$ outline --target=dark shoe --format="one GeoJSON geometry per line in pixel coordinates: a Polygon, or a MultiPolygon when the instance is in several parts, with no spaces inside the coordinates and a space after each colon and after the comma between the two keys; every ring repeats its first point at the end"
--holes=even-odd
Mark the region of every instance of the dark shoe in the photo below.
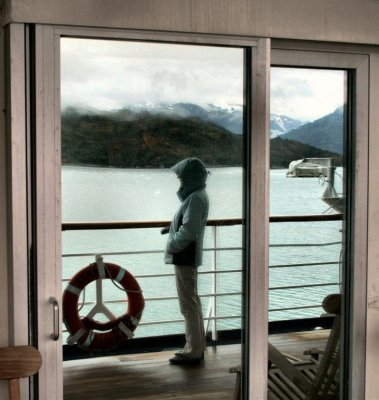
{"type": "MultiPolygon", "coordinates": [[[[183,352],[185,351],[182,350],[180,350],[174,353],[176,357],[177,356],[182,357],[182,356],[184,357],[191,358],[185,354],[188,354],[183,352]]],[[[200,358],[203,359],[204,359],[204,351],[203,351],[200,358]]]]}
{"type": "Polygon", "coordinates": [[[204,356],[198,357],[199,358],[194,358],[188,357],[180,353],[176,353],[174,357],[169,359],[169,361],[171,364],[178,365],[190,365],[195,366],[193,365],[198,365],[204,360],[204,356]]]}

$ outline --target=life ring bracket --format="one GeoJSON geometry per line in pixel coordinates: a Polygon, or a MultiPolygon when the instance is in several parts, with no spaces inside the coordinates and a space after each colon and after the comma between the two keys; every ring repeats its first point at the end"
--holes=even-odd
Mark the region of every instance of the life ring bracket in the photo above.
{"type": "Polygon", "coordinates": [[[96,262],[89,265],[80,271],[70,279],[63,294],[63,320],[70,335],[67,340],[68,345],[72,345],[76,343],[79,347],[93,351],[103,351],[113,349],[121,345],[127,340],[133,337],[135,331],[141,318],[144,307],[144,300],[140,286],[134,277],[126,270],[116,264],[103,262],[102,257],[97,255],[96,262]],[[126,294],[127,310],[123,315],[117,317],[103,304],[102,279],[109,279],[118,283],[126,294]],[[81,317],[78,310],[80,294],[88,284],[96,280],[96,303],[87,316],[81,317]],[[110,320],[106,322],[100,322],[93,319],[96,314],[103,314],[110,320]]]}

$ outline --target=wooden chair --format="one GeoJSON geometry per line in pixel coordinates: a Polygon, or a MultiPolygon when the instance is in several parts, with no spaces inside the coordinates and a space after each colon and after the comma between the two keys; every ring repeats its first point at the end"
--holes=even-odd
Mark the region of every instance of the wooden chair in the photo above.
{"type": "Polygon", "coordinates": [[[0,347],[0,380],[8,380],[9,392],[9,400],[20,400],[20,378],[29,377],[37,373],[41,366],[42,361],[40,352],[35,348],[31,346],[17,346],[13,347],[0,347]]]}
{"type": "MultiPolygon", "coordinates": [[[[325,297],[322,304],[323,307],[326,312],[334,315],[333,324],[325,349],[312,349],[308,350],[303,354],[311,356],[307,359],[299,359],[283,354],[270,343],[268,345],[269,372],[268,375],[268,399],[273,400],[337,400],[339,396],[340,330],[341,322],[341,294],[332,294],[325,297]]],[[[236,373],[236,377],[235,390],[233,400],[240,400],[241,384],[241,366],[236,367],[230,368],[229,372],[236,373]]]]}
{"type": "Polygon", "coordinates": [[[285,355],[270,344],[268,354],[272,366],[269,370],[269,374],[268,378],[270,399],[313,400],[332,400],[339,398],[339,380],[340,346],[341,310],[341,298],[340,294],[331,294],[325,298],[322,305],[325,311],[330,314],[334,314],[334,320],[328,340],[325,349],[311,349],[304,353],[311,356],[305,360],[295,359],[285,355]]]}

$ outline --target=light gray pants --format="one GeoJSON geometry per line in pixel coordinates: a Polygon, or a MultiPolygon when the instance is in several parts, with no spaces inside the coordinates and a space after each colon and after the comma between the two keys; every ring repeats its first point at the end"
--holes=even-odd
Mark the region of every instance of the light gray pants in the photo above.
{"type": "Polygon", "coordinates": [[[203,317],[201,303],[197,289],[197,267],[187,266],[179,266],[175,265],[175,273],[177,289],[179,300],[180,310],[185,320],[185,333],[186,343],[182,353],[191,357],[200,357],[205,349],[206,347],[203,317]]]}

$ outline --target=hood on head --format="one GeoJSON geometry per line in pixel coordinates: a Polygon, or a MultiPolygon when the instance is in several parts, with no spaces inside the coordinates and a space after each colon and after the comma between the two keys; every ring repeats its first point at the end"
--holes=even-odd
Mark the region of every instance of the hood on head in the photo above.
{"type": "Polygon", "coordinates": [[[194,191],[200,189],[205,188],[205,184],[208,174],[208,172],[205,167],[201,160],[197,158],[187,158],[174,165],[171,169],[175,172],[177,176],[181,181],[181,186],[179,190],[178,195],[182,201],[190,194],[194,191]]]}

